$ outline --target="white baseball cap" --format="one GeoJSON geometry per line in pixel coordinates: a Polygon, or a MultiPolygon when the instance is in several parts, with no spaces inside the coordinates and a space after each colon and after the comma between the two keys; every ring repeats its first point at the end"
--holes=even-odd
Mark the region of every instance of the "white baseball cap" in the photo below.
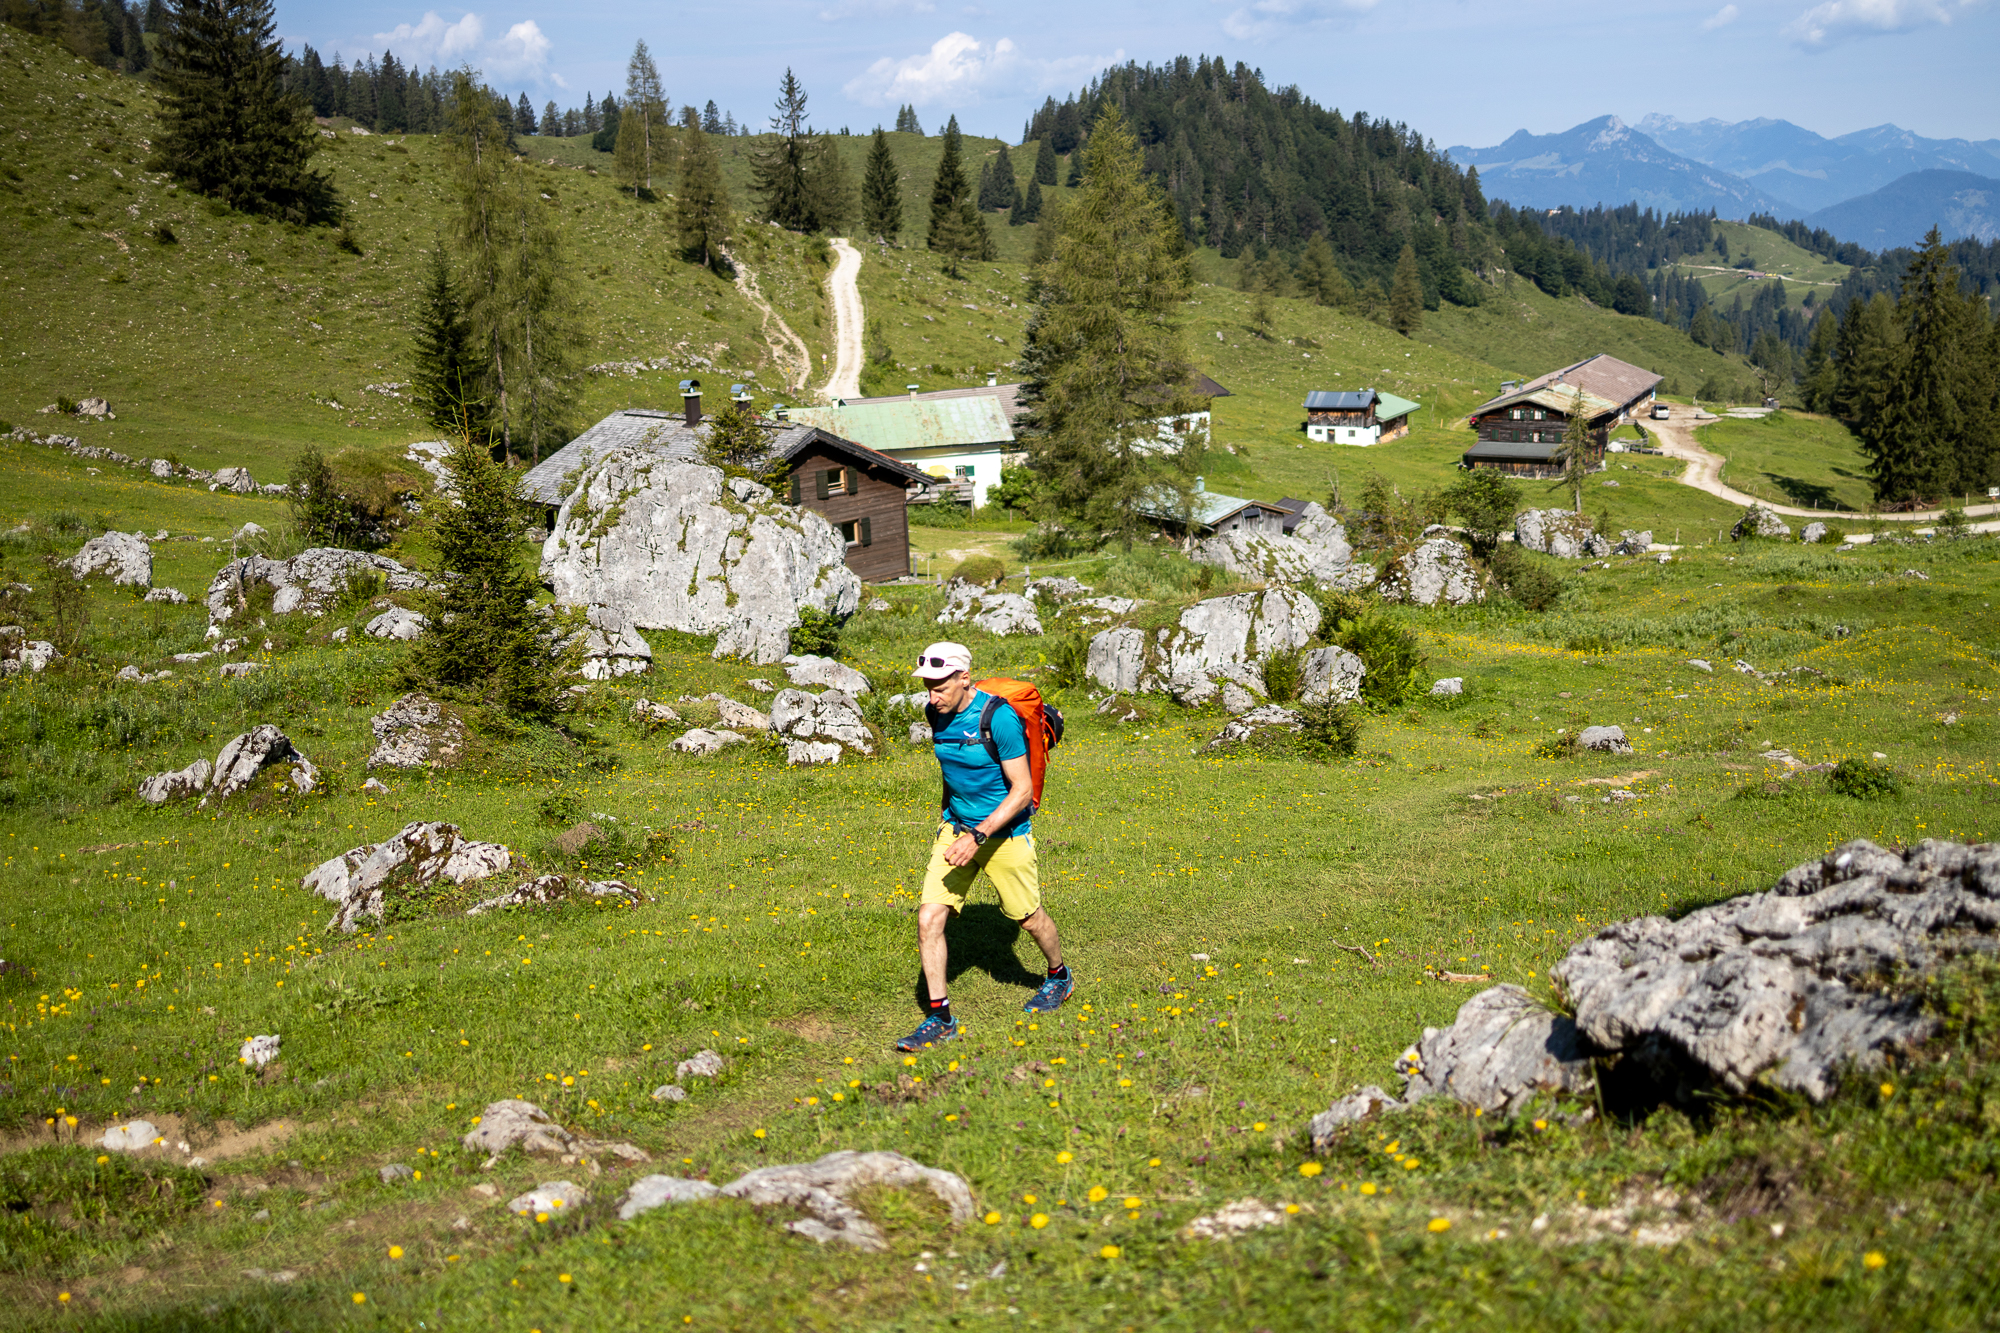
{"type": "Polygon", "coordinates": [[[943,641],[932,644],[921,653],[913,675],[928,680],[942,680],[960,672],[969,672],[971,667],[971,649],[957,642],[943,641]]]}

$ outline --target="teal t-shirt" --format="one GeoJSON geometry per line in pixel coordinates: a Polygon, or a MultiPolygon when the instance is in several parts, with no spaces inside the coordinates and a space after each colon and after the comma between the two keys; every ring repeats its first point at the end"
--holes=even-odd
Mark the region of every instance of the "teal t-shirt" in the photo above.
{"type": "MultiPolygon", "coordinates": [[[[964,709],[933,731],[935,750],[947,788],[946,812],[952,820],[969,827],[987,818],[1006,800],[1010,787],[1002,767],[994,762],[979,736],[979,723],[982,712],[991,696],[975,689],[964,709]]],[[[1001,759],[1024,758],[1028,752],[1024,722],[1012,706],[1000,700],[990,724],[1001,759]]],[[[1011,826],[1000,831],[996,836],[1024,836],[1030,832],[1031,812],[1023,809],[1011,826]]]]}

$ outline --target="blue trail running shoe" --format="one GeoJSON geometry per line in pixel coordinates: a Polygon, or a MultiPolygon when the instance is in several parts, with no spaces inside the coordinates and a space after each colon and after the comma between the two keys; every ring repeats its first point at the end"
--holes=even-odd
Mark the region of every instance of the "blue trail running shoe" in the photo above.
{"type": "Polygon", "coordinates": [[[955,1016],[948,1018],[928,1016],[913,1033],[897,1042],[894,1048],[900,1052],[913,1052],[932,1047],[954,1039],[961,1035],[961,1027],[955,1016]]]}
{"type": "Polygon", "coordinates": [[[1031,1013],[1049,1013],[1057,1009],[1074,991],[1074,977],[1073,972],[1061,978],[1047,978],[1024,1005],[1024,1011],[1031,1013]]]}

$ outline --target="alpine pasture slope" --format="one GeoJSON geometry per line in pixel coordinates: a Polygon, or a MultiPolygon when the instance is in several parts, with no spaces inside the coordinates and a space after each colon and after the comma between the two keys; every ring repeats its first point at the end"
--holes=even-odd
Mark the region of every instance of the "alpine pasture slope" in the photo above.
{"type": "MultiPolygon", "coordinates": [[[[1395,1055],[1479,988],[1439,972],[1516,982],[1539,995],[1567,945],[1610,921],[1747,893],[1847,838],[1991,840],[1996,828],[1996,543],[1987,539],[1833,551],[1763,542],[1568,569],[1554,608],[1384,609],[1466,693],[1368,716],[1358,757],[1335,763],[1200,751],[1225,719],[1146,698],[1128,723],[1100,717],[1086,688],[1049,686],[1072,720],[1035,831],[1080,992],[1050,1020],[1020,1014],[1036,953],[982,900],[954,926],[952,995],[970,1036],[907,1061],[887,1049],[914,1016],[914,907],[934,815],[936,765],[884,710],[882,758],[801,772],[761,745],[697,761],[631,719],[635,699],[755,698],[752,666],[712,660],[698,640],[655,634],[652,672],[594,685],[555,728],[524,728],[470,707],[475,737],[459,767],[362,780],[405,645],[365,637],[366,598],[309,621],[267,614],[245,651],[261,672],[218,678],[198,599],[243,520],[280,527],[281,502],[167,485],[30,444],[3,445],[0,574],[39,630],[49,567],[97,529],[166,528],[153,579],[198,595],[179,607],[91,580],[81,642],[65,660],[0,685],[0,934],[1,1294],[23,1328],[705,1328],[1395,1328],[1502,1323],[1542,1327],[1975,1326],[1992,1319],[1996,982],[1976,967],[1932,987],[1947,1036],[1815,1108],[1771,1097],[1494,1124],[1433,1103],[1311,1155],[1302,1123],[1356,1083],[1392,1084],[1395,1055]],[[460,898],[346,936],[299,879],[321,861],[422,818],[509,844],[534,868],[625,877],[645,901],[462,916],[460,898]],[[894,1149],[970,1182],[979,1219],[959,1228],[911,1196],[867,1197],[889,1252],[821,1248],[753,1208],[717,1201],[616,1220],[623,1189],[650,1170],[713,1179],[841,1149],[894,1149]],[[257,791],[219,809],[141,806],[133,786],[264,721],[280,725],[328,778],[310,798],[257,791]],[[650,1165],[481,1157],[458,1143],[490,1101],[524,1097],[579,1133],[645,1148],[650,1165]],[[1859,800],[1762,756],[1780,746],[1807,763],[1885,754],[1902,791],[1859,800]],[[1253,1196],[1283,1222],[1232,1242],[1186,1239],[1191,1220],[1253,1196]],[[509,1214],[506,1199],[562,1178],[590,1196],[546,1223],[509,1214]],[[564,855],[555,837],[584,818],[627,834],[609,866],[564,855]],[[1560,733],[1617,722],[1637,754],[1561,758],[1560,733]],[[649,1095],[703,1047],[726,1063],[676,1104],[649,1095]],[[129,1160],[93,1145],[139,1115],[166,1144],[129,1160]],[[281,1062],[257,1074],[236,1059],[245,1038],[278,1033],[281,1062]],[[1683,1227],[1674,1245],[1638,1244],[1633,1224],[1683,1227]]],[[[443,194],[429,144],[344,136],[329,146],[364,248],[214,213],[137,171],[147,96],[2,30],[9,211],[8,414],[96,387],[120,420],[62,428],[120,450],[279,473],[305,442],[389,469],[418,429],[396,400],[358,392],[399,370],[401,303],[443,194]]],[[[1249,332],[1250,296],[1207,286],[1189,315],[1203,366],[1237,393],[1219,402],[1220,489],[1315,496],[1371,467],[1409,491],[1437,485],[1465,439],[1449,423],[1500,376],[1531,371],[1278,298],[1269,339],[1249,332]],[[1356,376],[1427,403],[1412,437],[1377,451],[1298,446],[1294,401],[1326,375],[1356,376]]],[[[585,171],[548,174],[552,203],[572,206],[605,345],[624,330],[755,356],[755,323],[726,285],[661,256],[651,215],[585,171]]],[[[896,359],[973,368],[1009,327],[962,310],[1019,290],[1020,266],[980,265],[949,285],[917,254],[864,246],[863,297],[891,319],[896,359]]],[[[848,624],[845,657],[887,695],[937,628],[940,591],[913,585],[848,624]]],[[[1147,549],[1034,566],[1162,605],[1197,596],[1185,565],[1147,549]]],[[[1619,526],[1670,503],[1719,524],[1721,504],[1639,469],[1589,492],[1619,526]]],[[[803,240],[764,240],[763,290],[790,274],[788,322],[805,334],[818,281],[803,240]]],[[[1057,643],[970,632],[982,672],[1040,673],[1057,643]]],[[[591,412],[672,392],[671,372],[591,382],[591,412]]],[[[1549,308],[1587,352],[1592,312],[1549,308]]],[[[421,557],[421,526],[387,552],[421,557]]]]}

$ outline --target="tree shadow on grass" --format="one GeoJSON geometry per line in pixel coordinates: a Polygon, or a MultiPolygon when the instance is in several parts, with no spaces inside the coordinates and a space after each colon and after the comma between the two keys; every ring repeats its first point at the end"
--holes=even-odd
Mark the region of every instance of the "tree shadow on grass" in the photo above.
{"type": "MultiPolygon", "coordinates": [[[[947,985],[969,970],[980,970],[1002,985],[1018,985],[1032,992],[1044,980],[1044,975],[1024,967],[1015,949],[1023,932],[1018,924],[1005,916],[995,903],[973,903],[950,920],[945,928],[948,952],[947,985]]],[[[913,998],[919,1009],[924,1009],[929,995],[920,967],[913,988],[913,998]]]]}
{"type": "Polygon", "coordinates": [[[1792,477],[1766,473],[1767,480],[1777,487],[1794,506],[1828,509],[1841,507],[1838,497],[1832,489],[1823,484],[1792,477]]]}

